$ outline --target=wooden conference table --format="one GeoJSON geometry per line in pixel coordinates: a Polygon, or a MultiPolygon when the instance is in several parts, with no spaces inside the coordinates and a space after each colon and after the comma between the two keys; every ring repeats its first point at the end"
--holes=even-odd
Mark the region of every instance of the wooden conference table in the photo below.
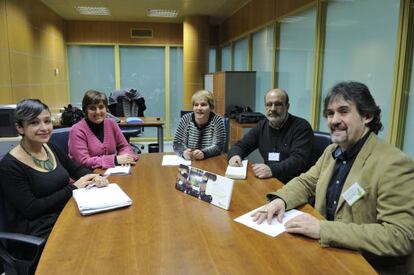
{"type": "MultiPolygon", "coordinates": [[[[79,213],[73,199],[69,201],[60,216],[47,242],[35,274],[198,274],[357,274],[376,274],[360,254],[350,250],[331,248],[321,248],[317,241],[304,237],[285,233],[273,238],[233,221],[237,217],[265,203],[265,193],[280,188],[282,184],[275,179],[258,180],[253,175],[250,166],[247,180],[235,182],[230,210],[226,211],[176,190],[174,186],[177,167],[161,167],[162,154],[147,154],[142,156],[139,162],[134,168],[131,176],[111,176],[109,181],[118,183],[121,187],[133,200],[133,205],[124,209],[82,217],[79,213]]],[[[193,166],[223,175],[227,164],[223,155],[208,160],[193,162],[193,166]]],[[[318,216],[317,212],[307,204],[302,210],[318,216]]]]}

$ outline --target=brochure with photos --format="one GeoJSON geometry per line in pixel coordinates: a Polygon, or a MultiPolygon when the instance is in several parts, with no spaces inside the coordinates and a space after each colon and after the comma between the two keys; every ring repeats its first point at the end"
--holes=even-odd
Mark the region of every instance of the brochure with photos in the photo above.
{"type": "Polygon", "coordinates": [[[220,176],[194,167],[183,165],[181,164],[178,169],[175,187],[180,191],[221,208],[228,210],[230,206],[231,197],[233,188],[234,180],[220,176]]]}

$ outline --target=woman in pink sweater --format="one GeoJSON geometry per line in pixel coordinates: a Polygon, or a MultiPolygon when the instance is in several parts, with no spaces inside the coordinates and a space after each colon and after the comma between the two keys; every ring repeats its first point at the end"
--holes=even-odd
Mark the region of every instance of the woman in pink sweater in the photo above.
{"type": "Polygon", "coordinates": [[[106,117],[108,102],[106,95],[98,91],[90,90],[85,93],[82,103],[82,108],[86,118],[72,126],[69,136],[68,146],[69,148],[69,157],[75,161],[91,169],[100,168],[108,168],[116,165],[133,164],[140,158],[133,151],[115,121],[106,117]]]}

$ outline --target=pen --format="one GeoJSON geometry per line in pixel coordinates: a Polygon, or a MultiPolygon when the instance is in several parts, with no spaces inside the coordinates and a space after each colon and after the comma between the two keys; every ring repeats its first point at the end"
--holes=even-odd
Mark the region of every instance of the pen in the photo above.
{"type": "Polygon", "coordinates": [[[94,183],[93,183],[86,185],[85,189],[86,188],[87,189],[91,189],[91,188],[96,186],[96,184],[94,183]]]}

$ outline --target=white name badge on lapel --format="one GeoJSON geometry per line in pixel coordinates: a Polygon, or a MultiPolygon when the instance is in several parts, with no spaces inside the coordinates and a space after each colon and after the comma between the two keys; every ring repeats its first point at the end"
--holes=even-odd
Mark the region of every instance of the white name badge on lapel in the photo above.
{"type": "Polygon", "coordinates": [[[364,196],[365,192],[363,188],[356,182],[350,186],[342,195],[343,197],[350,206],[351,206],[358,200],[364,196]]]}
{"type": "Polygon", "coordinates": [[[271,161],[279,161],[280,159],[280,153],[276,152],[269,152],[268,156],[268,160],[271,161]]]}

